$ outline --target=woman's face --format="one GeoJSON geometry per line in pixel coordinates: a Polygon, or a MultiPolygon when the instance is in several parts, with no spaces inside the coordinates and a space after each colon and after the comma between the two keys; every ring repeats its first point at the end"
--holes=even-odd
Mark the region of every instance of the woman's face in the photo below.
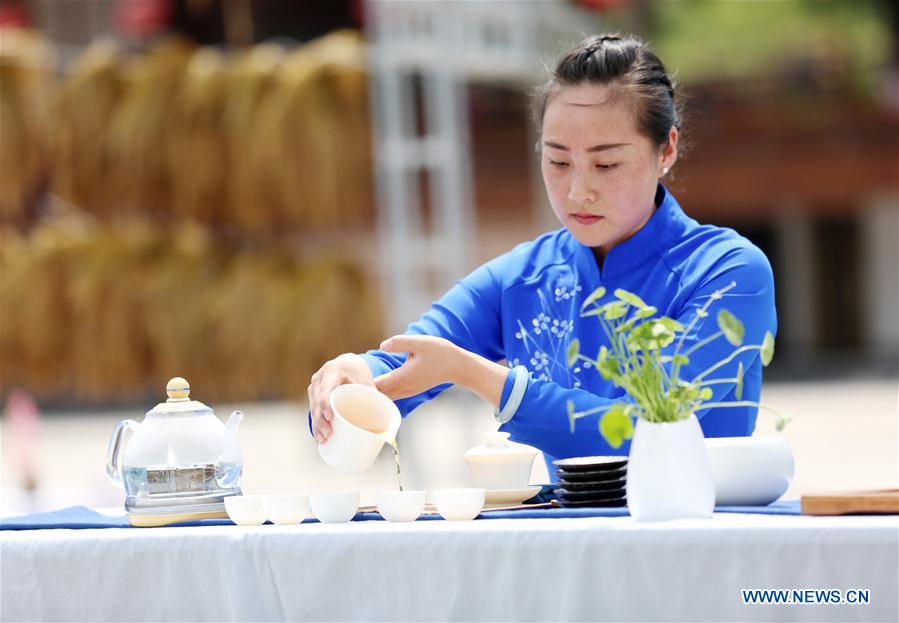
{"type": "Polygon", "coordinates": [[[579,242],[595,249],[602,257],[614,246],[636,233],[652,216],[658,180],[676,159],[677,129],[671,128],[668,145],[660,150],[646,137],[638,132],[636,122],[624,97],[613,97],[613,87],[589,85],[563,88],[549,100],[545,110],[541,143],[541,169],[550,202],[557,217],[579,242]]]}

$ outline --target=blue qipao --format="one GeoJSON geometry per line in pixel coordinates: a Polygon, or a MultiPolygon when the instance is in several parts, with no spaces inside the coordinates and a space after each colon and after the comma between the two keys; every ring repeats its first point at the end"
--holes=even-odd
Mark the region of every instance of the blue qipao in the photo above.
{"type": "MultiPolygon", "coordinates": [[[[761,344],[766,331],[777,332],[772,269],[766,257],[757,247],[731,229],[701,224],[685,215],[675,198],[660,183],[656,196],[657,210],[642,229],[606,254],[601,270],[591,248],[581,244],[564,228],[541,235],[486,263],[461,280],[407,329],[406,334],[439,336],[495,362],[505,360],[510,367],[523,365],[530,373],[524,396],[512,418],[500,427],[515,440],[543,450],[552,479],[556,480],[552,460],[575,456],[628,454],[630,442],[612,449],[598,432],[598,414],[578,419],[572,434],[566,406],[570,399],[578,412],[627,398],[623,391],[604,379],[589,363],[580,362],[571,369],[566,364],[566,347],[572,339],[579,338],[581,353],[595,354],[608,340],[595,317],[580,318],[581,303],[600,285],[610,294],[619,287],[634,293],[664,314],[688,326],[696,309],[704,305],[712,293],[733,283],[737,285],[710,306],[708,316],[696,323],[684,342],[684,348],[718,331],[717,309],[726,308],[745,324],[745,344],[761,344]]],[[[710,408],[697,413],[705,437],[751,436],[756,424],[756,407],[710,408]]],[[[758,351],[748,351],[706,378],[733,378],[741,361],[745,370],[742,400],[757,401],[762,387],[762,367],[758,351]]],[[[734,348],[722,338],[694,352],[679,376],[688,380],[730,354],[734,348]]],[[[376,377],[402,365],[407,355],[371,350],[362,355],[376,377]]],[[[395,401],[403,417],[450,386],[442,384],[419,395],[395,401]]],[[[712,384],[714,402],[735,400],[735,383],[712,384]]],[[[502,396],[505,401],[511,389],[508,380],[502,396]]]]}

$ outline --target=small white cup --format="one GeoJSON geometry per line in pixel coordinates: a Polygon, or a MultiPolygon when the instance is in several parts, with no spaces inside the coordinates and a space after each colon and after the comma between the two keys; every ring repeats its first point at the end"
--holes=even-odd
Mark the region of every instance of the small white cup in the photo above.
{"type": "Polygon", "coordinates": [[[358,511],[359,503],[359,491],[337,491],[310,494],[309,498],[312,511],[316,518],[323,523],[345,523],[351,521],[358,511]]]}
{"type": "Polygon", "coordinates": [[[268,495],[263,497],[263,506],[266,516],[272,523],[280,525],[287,525],[300,523],[305,519],[309,512],[309,501],[308,496],[296,494],[286,494],[282,495],[268,495]]]}
{"type": "Polygon", "coordinates": [[[376,501],[379,513],[387,520],[393,522],[409,522],[414,521],[422,514],[426,501],[426,491],[381,491],[376,493],[376,501]]]}
{"type": "Polygon", "coordinates": [[[464,489],[447,489],[435,490],[432,495],[432,500],[439,513],[444,519],[452,521],[471,520],[478,516],[484,506],[485,500],[485,488],[466,488],[464,489]]]}
{"type": "Polygon", "coordinates": [[[229,496],[224,498],[225,509],[229,517],[235,524],[244,526],[261,525],[266,522],[266,514],[263,504],[263,496],[255,495],[242,495],[240,496],[229,496]]]}

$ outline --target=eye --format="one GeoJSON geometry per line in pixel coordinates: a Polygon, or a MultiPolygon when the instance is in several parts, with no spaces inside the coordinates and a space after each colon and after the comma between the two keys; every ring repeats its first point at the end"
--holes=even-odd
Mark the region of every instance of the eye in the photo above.
{"type": "Polygon", "coordinates": [[[568,163],[559,161],[555,161],[550,159],[549,161],[550,165],[555,166],[553,167],[563,168],[568,167],[568,163]]]}
{"type": "Polygon", "coordinates": [[[616,168],[618,165],[618,163],[614,163],[610,164],[597,164],[596,167],[602,170],[610,170],[616,168]]]}

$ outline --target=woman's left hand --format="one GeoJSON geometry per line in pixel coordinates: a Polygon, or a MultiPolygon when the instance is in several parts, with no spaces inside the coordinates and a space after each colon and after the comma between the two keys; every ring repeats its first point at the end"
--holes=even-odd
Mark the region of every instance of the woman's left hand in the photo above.
{"type": "Polygon", "coordinates": [[[375,387],[393,400],[414,396],[444,383],[459,383],[467,359],[471,354],[444,338],[420,335],[398,335],[385,340],[380,346],[382,351],[394,353],[408,353],[408,358],[402,366],[374,379],[375,387]]]}

